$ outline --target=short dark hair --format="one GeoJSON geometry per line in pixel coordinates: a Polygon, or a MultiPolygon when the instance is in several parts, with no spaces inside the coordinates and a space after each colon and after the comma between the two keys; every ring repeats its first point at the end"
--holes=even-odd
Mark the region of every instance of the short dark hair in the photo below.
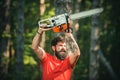
{"type": "Polygon", "coordinates": [[[51,41],[51,46],[53,46],[57,45],[58,42],[65,42],[65,36],[61,35],[56,37],[51,41]]]}

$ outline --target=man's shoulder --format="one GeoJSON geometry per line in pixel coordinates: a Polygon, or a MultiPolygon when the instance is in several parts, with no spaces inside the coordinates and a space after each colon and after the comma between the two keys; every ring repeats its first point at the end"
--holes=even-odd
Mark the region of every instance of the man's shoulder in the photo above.
{"type": "Polygon", "coordinates": [[[53,57],[53,55],[51,53],[47,52],[46,51],[46,56],[49,57],[53,57]]]}
{"type": "Polygon", "coordinates": [[[51,58],[52,60],[52,56],[53,57],[51,53],[47,52],[44,53],[46,53],[42,61],[41,59],[41,62],[46,62],[50,60],[51,58]]]}

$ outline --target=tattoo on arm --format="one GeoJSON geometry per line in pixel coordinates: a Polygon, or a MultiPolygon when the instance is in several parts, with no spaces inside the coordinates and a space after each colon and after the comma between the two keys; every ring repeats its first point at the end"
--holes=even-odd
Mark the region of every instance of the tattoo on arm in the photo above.
{"type": "Polygon", "coordinates": [[[74,36],[66,36],[66,40],[67,48],[68,53],[76,54],[79,50],[78,46],[74,38],[72,37],[74,36]]]}

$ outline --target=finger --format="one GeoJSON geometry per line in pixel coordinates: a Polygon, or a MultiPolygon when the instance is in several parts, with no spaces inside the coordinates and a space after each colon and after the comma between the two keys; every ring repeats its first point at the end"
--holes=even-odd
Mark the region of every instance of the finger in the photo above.
{"type": "Polygon", "coordinates": [[[44,28],[48,25],[46,24],[42,24],[41,23],[40,28],[44,28]]]}
{"type": "Polygon", "coordinates": [[[67,33],[72,33],[73,31],[73,29],[71,28],[67,29],[64,31],[67,33]]]}

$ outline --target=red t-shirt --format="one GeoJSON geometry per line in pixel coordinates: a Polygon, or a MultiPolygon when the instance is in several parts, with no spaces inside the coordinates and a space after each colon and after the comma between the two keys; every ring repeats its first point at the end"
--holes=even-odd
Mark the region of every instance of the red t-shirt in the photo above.
{"type": "Polygon", "coordinates": [[[73,67],[72,66],[70,63],[69,58],[68,56],[65,60],[59,60],[54,57],[56,56],[53,56],[48,53],[46,53],[45,58],[41,61],[42,69],[42,80],[70,80],[72,72],[73,67]]]}

